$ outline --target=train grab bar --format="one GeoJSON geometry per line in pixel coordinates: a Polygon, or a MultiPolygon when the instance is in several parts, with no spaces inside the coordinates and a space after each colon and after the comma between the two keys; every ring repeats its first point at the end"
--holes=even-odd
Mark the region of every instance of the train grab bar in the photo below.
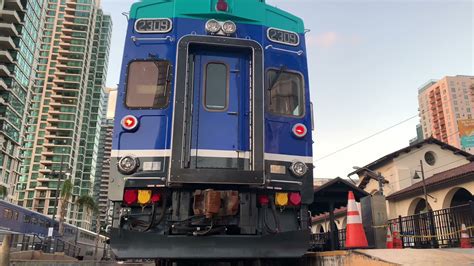
{"type": "Polygon", "coordinates": [[[132,36],[131,38],[133,42],[137,43],[139,41],[167,41],[172,42],[174,41],[174,37],[170,36],[162,37],[140,37],[132,36]]]}
{"type": "Polygon", "coordinates": [[[268,182],[273,183],[281,183],[292,184],[301,185],[299,186],[303,185],[303,183],[299,181],[293,181],[285,180],[269,179],[268,182]]]}
{"type": "Polygon", "coordinates": [[[285,52],[297,54],[299,56],[303,55],[305,53],[302,50],[296,51],[286,49],[275,47],[273,45],[269,45],[265,47],[266,50],[271,48],[272,49],[285,52]]]}

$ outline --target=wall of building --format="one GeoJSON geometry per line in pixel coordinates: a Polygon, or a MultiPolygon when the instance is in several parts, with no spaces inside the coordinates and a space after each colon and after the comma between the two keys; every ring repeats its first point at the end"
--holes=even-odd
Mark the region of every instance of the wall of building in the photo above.
{"type": "MultiPolygon", "coordinates": [[[[428,189],[428,194],[434,198],[428,197],[428,203],[433,210],[438,210],[450,207],[451,202],[454,195],[461,187],[467,190],[474,196],[474,180],[469,182],[465,182],[458,185],[452,186],[448,186],[442,189],[432,190],[428,189]]],[[[389,219],[397,218],[400,214],[402,216],[413,215],[416,205],[420,200],[424,200],[424,196],[421,192],[419,194],[406,199],[398,200],[392,200],[387,202],[389,207],[389,219]]]]}
{"type": "MultiPolygon", "coordinates": [[[[425,178],[429,178],[435,174],[449,170],[468,163],[470,162],[464,156],[454,154],[451,150],[443,149],[438,145],[434,144],[424,144],[421,148],[415,149],[409,153],[403,154],[398,157],[393,159],[393,161],[379,168],[373,169],[373,171],[381,173],[389,183],[384,185],[384,195],[386,196],[410,186],[422,180],[420,179],[417,180],[413,179],[416,171],[420,171],[420,160],[422,160],[425,174],[425,178]],[[436,159],[433,165],[428,164],[425,159],[425,154],[428,152],[433,152],[436,159]]],[[[371,179],[364,190],[370,193],[377,191],[379,186],[377,180],[371,179]]],[[[421,177],[421,173],[417,174],[421,177]]]]}

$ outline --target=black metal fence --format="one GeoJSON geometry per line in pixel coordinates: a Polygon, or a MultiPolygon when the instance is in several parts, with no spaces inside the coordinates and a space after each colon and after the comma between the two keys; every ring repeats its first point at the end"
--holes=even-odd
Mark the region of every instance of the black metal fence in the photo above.
{"type": "MultiPolygon", "coordinates": [[[[326,232],[322,233],[316,233],[311,235],[311,250],[316,251],[322,251],[331,250],[331,240],[330,238],[331,232],[326,232]]],[[[337,240],[336,249],[337,250],[341,250],[345,249],[346,231],[346,229],[341,229],[343,230],[338,230],[337,235],[336,242],[337,240]]]]}
{"type": "Polygon", "coordinates": [[[471,237],[471,243],[474,239],[474,202],[469,202],[471,203],[459,206],[435,211],[430,211],[414,215],[403,217],[400,216],[396,219],[389,220],[389,224],[393,233],[396,228],[400,232],[403,245],[406,248],[419,248],[460,247],[461,229],[462,223],[466,226],[471,237]]]}
{"type": "MultiPolygon", "coordinates": [[[[474,201],[467,204],[450,208],[427,212],[409,216],[396,218],[388,221],[390,227],[392,232],[399,231],[404,248],[449,248],[460,247],[461,231],[462,223],[466,226],[468,234],[472,243],[474,244],[474,201]]],[[[331,232],[326,232],[312,234],[311,241],[311,249],[314,251],[321,251],[332,250],[331,243],[331,232]]],[[[340,250],[345,249],[346,230],[344,229],[338,231],[335,241],[337,243],[335,246],[336,250],[340,250]]]]}
{"type": "MultiPolygon", "coordinates": [[[[24,251],[32,251],[30,250],[42,251],[46,253],[64,252],[64,254],[68,256],[75,257],[80,255],[81,248],[75,245],[62,240],[58,238],[53,240],[46,237],[41,237],[37,235],[19,234],[12,234],[12,240],[10,244],[11,252],[24,251]]],[[[2,241],[5,233],[1,233],[0,236],[0,242],[2,241]]]]}

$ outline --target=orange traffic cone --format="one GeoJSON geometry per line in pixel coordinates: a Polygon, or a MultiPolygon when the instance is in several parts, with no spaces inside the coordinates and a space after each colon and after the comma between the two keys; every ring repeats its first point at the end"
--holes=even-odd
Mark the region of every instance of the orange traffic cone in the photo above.
{"type": "Polygon", "coordinates": [[[386,248],[389,249],[393,249],[393,237],[390,229],[390,225],[387,229],[386,248]]]}
{"type": "Polygon", "coordinates": [[[399,231],[399,227],[398,224],[394,224],[393,235],[393,248],[396,249],[403,249],[403,245],[402,241],[400,237],[399,231]]]}
{"type": "Polygon", "coordinates": [[[361,217],[356,204],[353,192],[349,191],[348,195],[347,216],[346,237],[346,241],[345,248],[364,248],[368,247],[368,243],[362,223],[361,217]]]}
{"type": "Polygon", "coordinates": [[[472,248],[471,242],[470,241],[470,237],[465,225],[466,224],[462,224],[461,229],[461,248],[472,248]]]}

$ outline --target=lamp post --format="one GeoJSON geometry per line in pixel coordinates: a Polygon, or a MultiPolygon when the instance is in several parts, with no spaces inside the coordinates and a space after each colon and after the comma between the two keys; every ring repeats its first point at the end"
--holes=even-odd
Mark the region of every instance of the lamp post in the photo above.
{"type": "MultiPolygon", "coordinates": [[[[425,201],[425,210],[424,210],[428,215],[430,231],[431,235],[435,235],[436,233],[435,223],[433,215],[433,212],[431,208],[428,204],[428,195],[426,187],[425,177],[424,173],[423,162],[424,161],[420,160],[420,165],[421,171],[420,171],[415,170],[415,173],[413,179],[416,179],[415,180],[420,178],[417,172],[421,172],[423,190],[425,201]]],[[[436,238],[432,236],[431,240],[431,244],[433,248],[438,248],[438,242],[436,238]]]]}
{"type": "Polygon", "coordinates": [[[430,208],[428,206],[428,194],[427,194],[425,178],[423,165],[423,161],[421,159],[420,161],[420,165],[421,171],[419,171],[415,170],[415,173],[413,179],[415,180],[420,178],[418,174],[418,172],[420,172],[422,177],[422,182],[424,195],[425,201],[425,212],[428,212],[430,208]]]}
{"type": "Polygon", "coordinates": [[[373,175],[371,176],[375,176],[375,177],[378,182],[379,187],[379,191],[380,195],[383,195],[383,183],[387,182],[380,172],[375,172],[365,167],[352,166],[354,167],[352,168],[358,171],[359,170],[364,170],[371,174],[373,175]]]}

